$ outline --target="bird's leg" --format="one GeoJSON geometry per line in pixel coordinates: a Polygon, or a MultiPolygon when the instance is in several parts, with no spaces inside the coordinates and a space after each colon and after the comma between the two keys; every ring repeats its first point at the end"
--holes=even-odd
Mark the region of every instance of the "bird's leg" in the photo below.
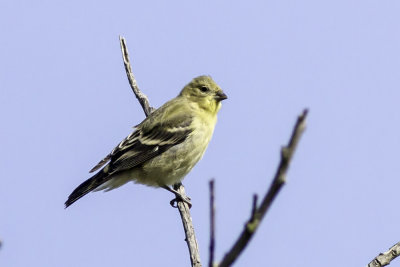
{"type": "Polygon", "coordinates": [[[181,194],[174,189],[170,187],[165,185],[161,187],[174,194],[175,194],[175,199],[171,200],[170,203],[172,207],[176,207],[175,204],[175,202],[182,201],[188,204],[190,209],[192,206],[192,205],[189,197],[182,196],[181,194]]]}

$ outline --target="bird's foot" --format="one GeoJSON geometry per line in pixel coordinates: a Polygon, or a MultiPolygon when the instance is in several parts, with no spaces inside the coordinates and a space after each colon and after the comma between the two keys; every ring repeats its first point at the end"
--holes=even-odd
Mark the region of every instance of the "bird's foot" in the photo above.
{"type": "Polygon", "coordinates": [[[177,202],[181,202],[180,201],[185,203],[188,204],[189,208],[193,207],[192,206],[191,202],[189,197],[185,196],[184,196],[174,189],[169,187],[170,186],[163,186],[161,187],[167,190],[167,191],[172,192],[175,196],[175,198],[170,201],[170,205],[175,208],[177,208],[177,202]]]}
{"type": "Polygon", "coordinates": [[[175,194],[176,197],[170,201],[170,205],[175,208],[177,208],[177,201],[178,203],[180,201],[185,203],[189,206],[189,210],[192,206],[190,199],[191,200],[189,197],[185,197],[178,193],[179,194],[175,194]]]}

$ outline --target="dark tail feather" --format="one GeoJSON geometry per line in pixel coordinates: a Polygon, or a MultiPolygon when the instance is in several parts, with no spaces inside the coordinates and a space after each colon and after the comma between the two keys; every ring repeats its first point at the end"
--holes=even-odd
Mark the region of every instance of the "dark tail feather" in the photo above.
{"type": "Polygon", "coordinates": [[[69,196],[66,202],[65,203],[65,208],[66,208],[87,194],[92,191],[105,182],[108,181],[108,175],[101,170],[96,174],[78,186],[69,196]]]}

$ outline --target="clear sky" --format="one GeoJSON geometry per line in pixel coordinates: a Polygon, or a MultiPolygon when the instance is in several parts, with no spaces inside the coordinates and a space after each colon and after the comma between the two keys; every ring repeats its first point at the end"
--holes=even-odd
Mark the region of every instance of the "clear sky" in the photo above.
{"type": "MultiPolygon", "coordinates": [[[[338,266],[364,266],[374,257],[400,240],[398,203],[400,186],[399,174],[400,128],[400,2],[392,0],[216,1],[35,1],[1,0],[0,5],[0,112],[0,167],[0,239],[4,242],[0,252],[0,265],[5,267],[80,266],[189,266],[189,258],[178,211],[168,206],[172,195],[164,190],[131,184],[111,192],[89,194],[64,211],[63,203],[74,188],[89,177],[88,171],[143,119],[144,115],[128,84],[121,58],[118,35],[126,37],[139,87],[148,95],[152,105],[157,107],[173,97],[195,76],[209,73],[230,97],[223,104],[213,139],[203,159],[183,181],[193,203],[192,214],[204,266],[208,259],[208,180],[216,178],[217,230],[216,258],[220,259],[236,238],[249,215],[253,193],[264,194],[273,177],[279,158],[280,147],[286,144],[297,116],[305,107],[309,107],[308,127],[300,143],[287,177],[288,182],[267,215],[254,239],[235,266],[338,266]]],[[[390,266],[400,266],[398,258],[390,266]]]]}

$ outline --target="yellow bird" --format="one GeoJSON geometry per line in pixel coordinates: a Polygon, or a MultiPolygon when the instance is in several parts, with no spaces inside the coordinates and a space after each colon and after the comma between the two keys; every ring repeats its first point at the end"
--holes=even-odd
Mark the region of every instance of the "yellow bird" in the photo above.
{"type": "Polygon", "coordinates": [[[89,172],[94,172],[102,167],[100,171],[77,187],[70,195],[65,203],[66,208],[89,192],[103,190],[108,191],[119,187],[130,181],[154,187],[161,187],[173,192],[179,197],[178,193],[169,187],[182,181],[195,165],[202,157],[211,139],[217,119],[217,114],[221,107],[221,100],[228,99],[226,95],[210,76],[199,76],[186,85],[177,97],[169,101],[149,115],[146,119],[136,126],[133,132],[123,140],[102,160],[89,172]]]}

